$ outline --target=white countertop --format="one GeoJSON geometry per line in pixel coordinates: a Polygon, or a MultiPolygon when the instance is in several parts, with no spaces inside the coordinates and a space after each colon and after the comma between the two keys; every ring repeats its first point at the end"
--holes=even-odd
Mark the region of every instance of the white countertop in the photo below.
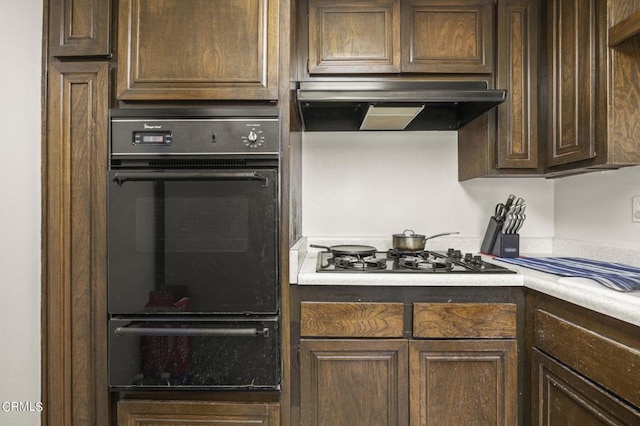
{"type": "MultiPolygon", "coordinates": [[[[514,274],[503,273],[489,274],[396,274],[382,273],[316,272],[318,249],[308,248],[307,239],[303,238],[292,247],[290,254],[290,283],[300,285],[357,285],[380,286],[450,286],[454,287],[475,286],[520,286],[533,289],[540,292],[592,310],[635,325],[640,326],[640,292],[621,292],[607,288],[590,279],[562,277],[533,270],[502,262],[496,259],[487,259],[518,273],[514,274]]],[[[332,243],[326,241],[312,243],[324,245],[333,245],[345,242],[332,243]]],[[[374,241],[372,245],[386,249],[381,241],[374,241]]],[[[346,239],[351,244],[364,243],[351,239],[346,239]]],[[[452,245],[459,249],[461,241],[457,241],[458,245],[452,245]]],[[[463,241],[461,250],[467,250],[463,241]]],[[[436,250],[443,250],[440,248],[432,248],[436,250]]],[[[553,253],[544,253],[545,256],[553,253]]]]}

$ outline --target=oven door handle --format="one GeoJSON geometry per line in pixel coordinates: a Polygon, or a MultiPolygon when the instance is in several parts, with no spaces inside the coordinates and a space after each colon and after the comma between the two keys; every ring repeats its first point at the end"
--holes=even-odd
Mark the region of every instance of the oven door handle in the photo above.
{"type": "Polygon", "coordinates": [[[115,329],[114,332],[117,336],[129,335],[152,336],[212,336],[235,337],[268,337],[269,333],[269,328],[208,328],[176,328],[150,327],[127,325],[115,329]]]}
{"type": "Polygon", "coordinates": [[[250,171],[246,172],[232,171],[178,171],[174,172],[156,171],[149,172],[129,171],[121,171],[114,174],[113,179],[119,186],[128,181],[156,181],[160,180],[165,181],[203,180],[254,180],[261,181],[264,187],[268,187],[268,178],[259,174],[260,173],[250,171]]]}

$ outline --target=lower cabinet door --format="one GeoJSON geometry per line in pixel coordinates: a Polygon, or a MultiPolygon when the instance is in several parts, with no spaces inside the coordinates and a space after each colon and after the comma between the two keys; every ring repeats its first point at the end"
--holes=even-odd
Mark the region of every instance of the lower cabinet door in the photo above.
{"type": "Polygon", "coordinates": [[[375,339],[349,340],[345,339],[323,340],[302,339],[300,347],[301,393],[301,424],[306,426],[311,425],[350,426],[359,425],[375,426],[380,425],[408,425],[407,340],[375,339]]]}
{"type": "Polygon", "coordinates": [[[551,358],[538,350],[534,348],[532,360],[532,425],[640,425],[640,410],[621,400],[576,372],[551,358]]]}
{"type": "Polygon", "coordinates": [[[245,402],[180,401],[174,400],[122,400],[117,403],[118,426],[139,426],[146,425],[181,426],[203,426],[224,425],[245,426],[279,426],[279,404],[275,403],[245,402]]]}
{"type": "Polygon", "coordinates": [[[517,345],[515,339],[462,339],[458,340],[413,340],[409,342],[410,425],[497,425],[512,426],[517,424],[517,345]]]}

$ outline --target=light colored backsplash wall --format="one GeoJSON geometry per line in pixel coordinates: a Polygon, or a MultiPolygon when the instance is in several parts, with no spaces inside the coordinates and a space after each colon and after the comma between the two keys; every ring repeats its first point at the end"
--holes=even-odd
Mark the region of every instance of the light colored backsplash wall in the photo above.
{"type": "Polygon", "coordinates": [[[464,182],[457,181],[457,132],[308,132],[303,134],[302,191],[302,228],[304,236],[389,236],[409,228],[418,233],[429,235],[449,231],[459,231],[462,237],[482,237],[496,203],[505,201],[510,192],[526,199],[527,219],[520,232],[523,237],[535,237],[550,238],[554,236],[554,181],[538,178],[480,179],[464,182]]]}
{"type": "Polygon", "coordinates": [[[591,242],[623,247],[640,249],[640,223],[632,223],[632,196],[640,196],[640,167],[635,166],[611,171],[597,172],[563,178],[555,181],[555,198],[554,202],[555,220],[555,236],[560,239],[566,239],[591,242]]]}

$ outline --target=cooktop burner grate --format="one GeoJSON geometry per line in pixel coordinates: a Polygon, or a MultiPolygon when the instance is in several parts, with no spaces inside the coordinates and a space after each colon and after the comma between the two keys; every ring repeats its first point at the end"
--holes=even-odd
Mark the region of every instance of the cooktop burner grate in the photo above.
{"type": "Polygon", "coordinates": [[[504,267],[483,260],[481,256],[470,253],[462,254],[461,250],[449,249],[445,252],[433,251],[421,251],[405,252],[391,249],[385,252],[378,251],[371,255],[366,256],[352,255],[339,256],[327,251],[318,252],[317,272],[392,273],[516,273],[504,267]]]}
{"type": "Polygon", "coordinates": [[[360,256],[335,256],[328,261],[333,263],[337,269],[356,270],[378,270],[387,268],[386,260],[371,256],[364,257],[360,256]]]}

